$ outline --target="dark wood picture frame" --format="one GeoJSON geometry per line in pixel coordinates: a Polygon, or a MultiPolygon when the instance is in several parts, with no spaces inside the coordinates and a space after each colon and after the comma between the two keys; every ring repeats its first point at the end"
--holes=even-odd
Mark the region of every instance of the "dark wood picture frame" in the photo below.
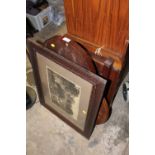
{"type": "Polygon", "coordinates": [[[39,95],[40,103],[64,121],[81,134],[88,139],[91,135],[98,115],[100,105],[103,98],[104,91],[106,83],[106,80],[91,72],[85,69],[78,65],[73,63],[65,58],[59,55],[51,50],[48,49],[34,40],[32,39],[28,39],[27,42],[27,46],[30,53],[30,56],[36,84],[38,93],[39,95]],[[38,53],[43,56],[68,70],[73,73],[92,84],[92,86],[91,97],[90,97],[88,109],[85,123],[84,130],[82,130],[76,126],[77,125],[71,122],[63,116],[61,114],[46,103],[45,102],[43,91],[40,74],[39,73],[39,69],[36,54],[38,53]]]}

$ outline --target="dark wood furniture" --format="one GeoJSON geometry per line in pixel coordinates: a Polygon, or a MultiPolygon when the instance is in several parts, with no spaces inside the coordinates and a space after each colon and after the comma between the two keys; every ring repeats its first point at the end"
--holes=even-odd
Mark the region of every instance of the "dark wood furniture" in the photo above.
{"type": "Polygon", "coordinates": [[[122,80],[122,77],[126,69],[125,68],[128,62],[129,40],[129,0],[64,0],[65,12],[66,16],[67,28],[68,33],[65,35],[81,44],[84,48],[88,50],[96,64],[99,75],[107,79],[109,82],[105,96],[105,98],[101,106],[97,121],[97,124],[104,123],[108,119],[109,115],[109,110],[111,109],[113,100],[115,96],[119,86],[122,80]],[[113,64],[110,65],[109,61],[113,64]]]}
{"type": "Polygon", "coordinates": [[[107,121],[110,115],[112,108],[112,103],[116,94],[120,84],[127,69],[128,63],[129,41],[129,31],[128,24],[129,16],[128,18],[129,10],[129,4],[128,0],[68,0],[64,0],[65,12],[66,16],[67,32],[64,36],[57,36],[47,40],[44,43],[40,42],[40,43],[45,50],[49,49],[70,60],[92,72],[106,80],[107,82],[102,101],[99,108],[98,113],[96,117],[95,124],[101,124],[107,121]],[[71,51],[67,51],[69,48],[66,48],[67,44],[58,41],[64,37],[71,39],[69,45],[72,50],[77,52],[75,56],[71,51]],[[68,53],[70,52],[74,55],[73,56],[68,53]],[[89,56],[89,57],[84,53],[86,52],[89,56]],[[54,45],[52,48],[52,43],[54,45]]]}

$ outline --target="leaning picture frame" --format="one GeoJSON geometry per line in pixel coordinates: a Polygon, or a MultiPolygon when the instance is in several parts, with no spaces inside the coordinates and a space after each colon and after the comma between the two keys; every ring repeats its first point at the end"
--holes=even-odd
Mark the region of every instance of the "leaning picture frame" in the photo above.
{"type": "Polygon", "coordinates": [[[106,80],[93,73],[82,67],[61,56],[53,51],[48,49],[42,45],[38,43],[33,39],[28,39],[27,43],[28,51],[29,49],[30,58],[34,74],[34,77],[36,84],[39,97],[40,103],[57,116],[77,131],[85,137],[88,138],[91,136],[98,114],[99,108],[101,104],[103,97],[104,91],[106,84],[106,80]]]}

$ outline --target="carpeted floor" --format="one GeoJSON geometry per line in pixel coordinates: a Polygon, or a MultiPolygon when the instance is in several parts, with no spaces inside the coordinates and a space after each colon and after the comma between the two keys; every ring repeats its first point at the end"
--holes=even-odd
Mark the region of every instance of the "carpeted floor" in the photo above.
{"type": "MultiPolygon", "coordinates": [[[[26,132],[27,134],[27,155],[128,155],[129,153],[128,149],[129,135],[129,123],[128,125],[129,117],[128,118],[129,110],[129,104],[124,101],[122,94],[122,85],[121,85],[113,104],[113,109],[112,114],[109,120],[104,124],[96,126],[90,140],[86,139],[65,123],[45,108],[40,104],[38,98],[34,106],[27,111],[27,126],[26,132]]],[[[33,79],[31,66],[27,59],[27,84],[35,89],[35,85],[33,79]]],[[[127,76],[124,81],[128,81],[128,76],[127,76]]]]}

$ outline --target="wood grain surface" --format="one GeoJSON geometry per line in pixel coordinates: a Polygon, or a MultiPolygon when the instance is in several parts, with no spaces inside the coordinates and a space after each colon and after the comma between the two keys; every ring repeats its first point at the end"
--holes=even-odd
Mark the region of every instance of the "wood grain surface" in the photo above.
{"type": "Polygon", "coordinates": [[[88,50],[93,50],[98,47],[103,47],[102,52],[108,53],[106,52],[113,53],[110,55],[117,55],[121,57],[125,56],[126,49],[128,45],[128,32],[129,16],[128,18],[129,10],[128,0],[64,0],[67,25],[68,33],[69,34],[81,43],[83,42],[83,43],[87,44],[88,50]]]}

